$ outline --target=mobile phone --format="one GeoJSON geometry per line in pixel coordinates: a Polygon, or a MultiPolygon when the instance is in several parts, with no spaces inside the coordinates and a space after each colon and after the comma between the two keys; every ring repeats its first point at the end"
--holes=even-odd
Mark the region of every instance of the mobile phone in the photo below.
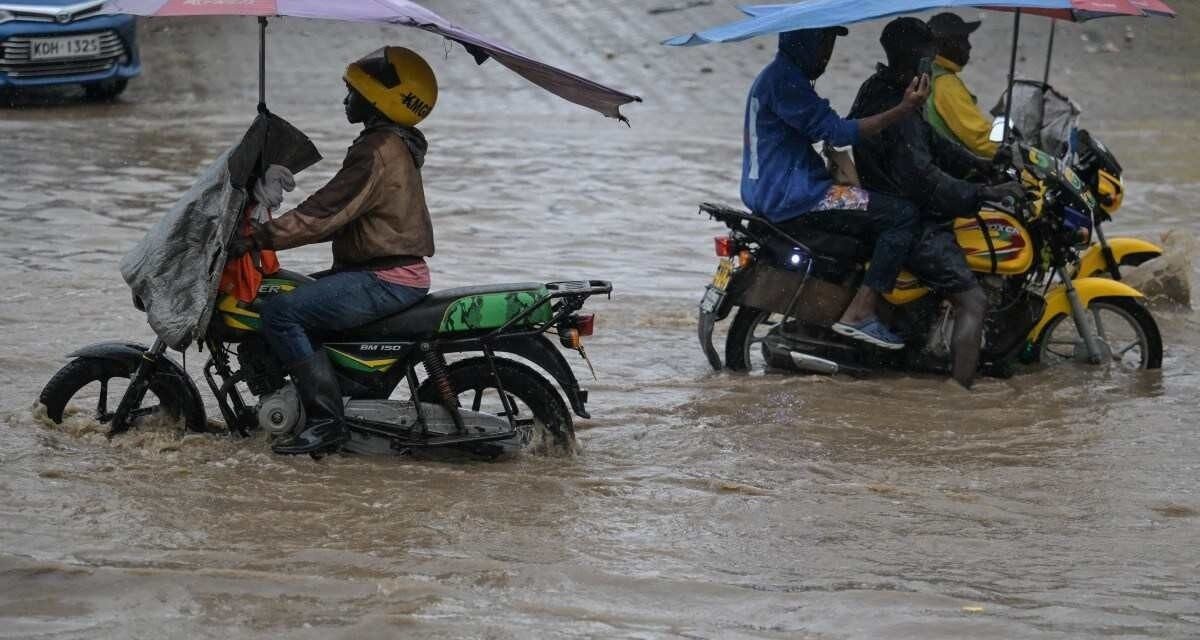
{"type": "Polygon", "coordinates": [[[932,58],[924,57],[919,60],[917,71],[917,77],[919,78],[923,75],[927,75],[932,76],[932,58]]]}

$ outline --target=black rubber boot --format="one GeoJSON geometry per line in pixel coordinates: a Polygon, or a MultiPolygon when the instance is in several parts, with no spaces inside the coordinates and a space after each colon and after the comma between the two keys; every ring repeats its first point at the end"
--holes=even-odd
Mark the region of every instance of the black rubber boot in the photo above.
{"type": "Polygon", "coordinates": [[[313,454],[337,451],[347,440],[348,436],[344,422],[342,397],[333,367],[323,350],[319,350],[310,357],[289,367],[289,372],[297,388],[307,416],[306,426],[301,432],[272,446],[274,453],[285,455],[313,454]]]}

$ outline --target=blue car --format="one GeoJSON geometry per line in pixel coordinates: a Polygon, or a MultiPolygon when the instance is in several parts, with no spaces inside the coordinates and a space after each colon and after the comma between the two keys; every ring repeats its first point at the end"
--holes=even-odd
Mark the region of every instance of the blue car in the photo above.
{"type": "Polygon", "coordinates": [[[141,65],[137,47],[134,18],[126,15],[98,15],[104,0],[0,0],[0,93],[11,93],[26,88],[60,85],[82,85],[89,99],[113,99],[125,89],[129,80],[140,73],[141,65]]]}

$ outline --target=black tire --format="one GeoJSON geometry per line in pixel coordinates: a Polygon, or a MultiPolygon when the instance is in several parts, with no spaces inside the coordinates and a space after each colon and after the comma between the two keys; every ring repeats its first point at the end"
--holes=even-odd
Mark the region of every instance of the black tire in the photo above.
{"type": "Polygon", "coordinates": [[[115,100],[118,97],[126,90],[129,81],[125,79],[100,82],[83,85],[85,95],[85,99],[95,102],[107,102],[115,100]]]}
{"type": "MultiPolygon", "coordinates": [[[[1139,368],[1149,370],[1160,369],[1162,364],[1163,347],[1161,335],[1156,322],[1148,309],[1139,301],[1132,298],[1116,297],[1096,298],[1089,302],[1088,309],[1108,307],[1126,316],[1140,334],[1139,341],[1144,340],[1144,349],[1139,368]]],[[[1061,322],[1070,321],[1069,315],[1060,315],[1052,320],[1047,325],[1038,340],[1035,358],[1037,362],[1046,363],[1045,354],[1048,347],[1048,341],[1061,322]]]]}
{"type": "Polygon", "coordinates": [[[730,326],[726,341],[725,358],[727,368],[735,371],[748,372],[752,367],[752,355],[751,351],[756,345],[753,341],[755,329],[772,314],[768,311],[744,306],[739,308],[730,326]]]}
{"type": "MultiPolygon", "coordinates": [[[[535,422],[529,431],[520,436],[517,444],[520,449],[543,453],[571,454],[575,449],[575,436],[571,415],[557,389],[539,373],[527,365],[502,358],[495,358],[496,371],[507,395],[514,397],[529,409],[535,422]]],[[[496,388],[491,368],[485,357],[473,357],[450,364],[448,373],[452,385],[462,401],[463,395],[496,388]]],[[[423,402],[439,403],[438,395],[431,382],[426,379],[419,391],[419,396],[423,402]]],[[[477,453],[488,456],[498,453],[499,447],[486,445],[482,448],[476,447],[477,453]]],[[[472,401],[462,402],[464,409],[472,409],[472,401]]],[[[496,403],[500,394],[496,391],[496,403]]]]}
{"type": "MultiPolygon", "coordinates": [[[[71,361],[56,373],[42,390],[38,400],[46,407],[48,417],[58,425],[62,422],[67,405],[78,392],[93,382],[109,381],[114,378],[129,379],[133,371],[133,364],[110,359],[82,357],[71,361]]],[[[158,407],[172,419],[181,420],[188,431],[197,432],[207,432],[207,424],[202,408],[189,401],[190,394],[178,388],[178,381],[171,377],[160,373],[151,381],[150,392],[160,400],[158,407]]],[[[105,402],[110,413],[116,410],[121,398],[110,395],[105,402]]],[[[150,409],[144,405],[141,409],[150,409]]]]}

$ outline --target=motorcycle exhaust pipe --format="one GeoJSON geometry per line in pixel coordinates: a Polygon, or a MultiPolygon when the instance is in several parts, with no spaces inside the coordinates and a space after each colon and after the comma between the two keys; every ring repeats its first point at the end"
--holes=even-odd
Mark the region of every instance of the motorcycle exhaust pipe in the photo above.
{"type": "Polygon", "coordinates": [[[795,366],[803,370],[828,375],[833,375],[839,373],[839,364],[833,361],[815,356],[794,351],[788,352],[792,361],[795,366]]]}

